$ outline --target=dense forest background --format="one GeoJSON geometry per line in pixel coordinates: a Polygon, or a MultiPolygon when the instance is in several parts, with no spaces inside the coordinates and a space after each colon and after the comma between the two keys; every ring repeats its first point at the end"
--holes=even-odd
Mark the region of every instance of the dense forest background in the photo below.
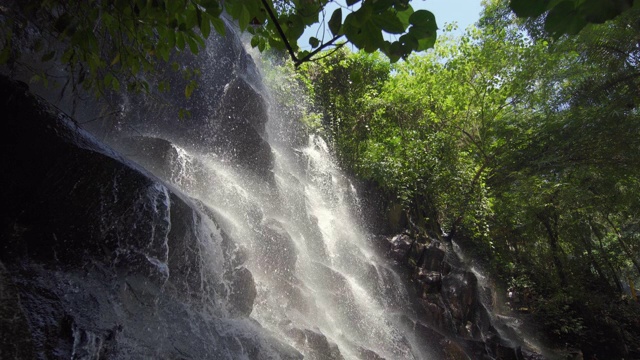
{"type": "Polygon", "coordinates": [[[185,76],[184,97],[192,97],[202,77],[201,70],[177,65],[176,52],[201,52],[211,31],[224,32],[223,10],[251,35],[250,44],[265,53],[266,73],[282,109],[328,139],[344,170],[382,191],[389,209],[419,238],[438,237],[461,244],[513,296],[509,300],[512,310],[529,314],[556,346],[606,349],[615,357],[640,358],[640,308],[634,286],[640,283],[640,7],[631,1],[487,1],[480,21],[459,38],[449,35],[447,27],[437,38],[434,15],[425,10],[413,11],[407,1],[345,1],[352,9],[324,13],[328,0],[316,1],[217,0],[72,2],[48,1],[5,1],[0,8],[0,63],[3,73],[29,72],[32,82],[60,82],[60,90],[108,96],[112,92],[161,92],[171,85],[165,82],[149,84],[147,74],[169,67],[185,76]],[[306,27],[322,22],[332,33],[330,40],[310,39],[311,51],[301,50],[297,44],[306,27]],[[366,51],[351,52],[346,42],[366,51]],[[398,38],[387,42],[388,33],[398,38]]]}
{"type": "Polygon", "coordinates": [[[269,74],[282,107],[328,138],[344,170],[384,191],[390,210],[401,208],[410,230],[425,237],[435,235],[463,244],[475,259],[494,275],[503,289],[511,293],[510,304],[513,310],[529,314],[556,347],[611,349],[612,354],[636,353],[640,347],[640,311],[634,285],[640,282],[640,49],[640,8],[636,7],[610,22],[586,26],[578,35],[560,36],[549,32],[541,19],[517,20],[504,0],[487,2],[480,21],[459,37],[452,37],[445,28],[433,50],[413,55],[404,61],[391,65],[383,55],[352,52],[344,48],[335,55],[302,65],[297,73],[287,64],[279,68],[290,75],[285,82],[280,74],[269,74]]]}

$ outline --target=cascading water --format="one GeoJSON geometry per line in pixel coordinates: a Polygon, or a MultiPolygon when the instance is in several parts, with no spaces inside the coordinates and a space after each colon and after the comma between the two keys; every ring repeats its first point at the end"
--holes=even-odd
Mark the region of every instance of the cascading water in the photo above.
{"type": "MultiPolygon", "coordinates": [[[[207,180],[198,182],[207,186],[187,190],[189,195],[199,199],[221,219],[221,226],[245,251],[248,265],[256,281],[257,295],[252,315],[263,325],[312,358],[331,358],[331,347],[337,345],[341,354],[348,359],[370,351],[390,359],[426,358],[426,354],[415,353],[396,323],[403,309],[409,309],[407,295],[398,276],[381,261],[367,243],[367,238],[355,219],[350,202],[355,196],[347,181],[336,168],[322,139],[311,136],[307,147],[296,153],[279,148],[274,148],[276,154],[275,171],[276,187],[248,179],[215,160],[195,156],[199,161],[176,161],[175,173],[184,174],[201,173],[207,180]],[[202,167],[197,171],[182,169],[184,165],[202,167]],[[303,169],[298,164],[306,165],[303,169]]],[[[175,184],[190,182],[191,178],[177,177],[175,184]]],[[[184,160],[184,150],[178,150],[184,160]]]]}
{"type": "MultiPolygon", "coordinates": [[[[0,297],[0,310],[14,309],[18,316],[0,318],[0,324],[18,325],[31,336],[0,337],[0,350],[18,355],[14,342],[20,341],[29,357],[51,358],[310,359],[464,359],[502,352],[520,359],[511,347],[504,351],[495,340],[489,350],[483,333],[492,328],[475,309],[475,278],[461,266],[446,264],[446,254],[439,242],[416,244],[401,234],[386,242],[367,233],[359,215],[360,200],[353,185],[340,171],[326,144],[319,136],[295,137],[296,122],[268,104],[269,95],[253,62],[230,27],[226,37],[211,39],[206,53],[176,59],[202,71],[201,86],[190,100],[183,97],[184,80],[178,75],[165,74],[175,93],[111,98],[121,109],[119,127],[111,120],[86,122],[85,127],[117,149],[127,160],[61,116],[44,111],[15,84],[0,89],[6,98],[22,98],[26,106],[3,103],[13,120],[2,124],[4,152],[17,154],[5,159],[1,200],[8,204],[1,217],[4,253],[0,254],[0,286],[8,295],[0,297]],[[407,286],[406,276],[395,273],[395,263],[377,252],[386,246],[399,262],[412,260],[419,286],[407,286]],[[177,109],[186,109],[192,116],[179,121],[177,109]]],[[[78,112],[91,119],[97,118],[98,105],[86,103],[78,112]]]]}
{"type": "Polygon", "coordinates": [[[222,160],[218,156],[194,152],[173,144],[165,180],[192,198],[197,199],[216,220],[225,233],[239,246],[254,279],[257,292],[251,317],[311,359],[373,358],[377,355],[389,359],[421,359],[429,357],[420,346],[410,344],[413,340],[403,335],[401,318],[410,307],[407,293],[400,278],[371,247],[368,236],[362,229],[356,216],[357,195],[353,186],[337,167],[325,143],[320,137],[310,136],[306,146],[297,150],[277,135],[282,124],[272,123],[279,116],[273,116],[266,127],[275,159],[272,179],[259,177],[252,173],[222,160]]]}

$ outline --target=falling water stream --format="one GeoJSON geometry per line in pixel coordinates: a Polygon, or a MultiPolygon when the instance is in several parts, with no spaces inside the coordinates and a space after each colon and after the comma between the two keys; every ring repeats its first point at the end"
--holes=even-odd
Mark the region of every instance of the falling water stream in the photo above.
{"type": "Polygon", "coordinates": [[[275,156],[274,183],[254,176],[211,155],[192,153],[176,145],[169,182],[188,195],[200,201],[215,214],[220,226],[240,248],[246,259],[246,265],[253,275],[257,292],[251,316],[267,329],[311,359],[352,358],[371,357],[373,353],[388,359],[421,359],[429,357],[403,335],[400,320],[410,306],[407,293],[400,278],[372,248],[368,234],[362,228],[357,215],[358,195],[348,179],[340,172],[325,142],[319,137],[310,135],[307,145],[298,149],[279,142],[273,133],[269,133],[271,146],[275,156]]]}
{"type": "MultiPolygon", "coordinates": [[[[220,242],[220,229],[238,249],[234,254],[236,266],[247,266],[255,283],[255,299],[251,305],[252,291],[234,289],[232,284],[218,279],[227,289],[218,293],[239,293],[248,300],[250,316],[275,337],[301,352],[306,359],[430,359],[429,353],[403,327],[411,313],[410,297],[402,279],[374,249],[370,235],[365,231],[359,215],[359,199],[356,189],[339,168],[324,140],[315,134],[292,142],[289,129],[295,120],[279,112],[268,101],[273,98],[261,82],[259,73],[244,50],[235,48],[239,56],[214,50],[199,60],[204,74],[203,81],[220,85],[200,88],[204,95],[197,106],[209,117],[219,116],[214,99],[224,98],[231,85],[241,81],[267,101],[266,126],[262,138],[268,142],[273,162],[267,175],[239,165],[222,151],[211,151],[222,143],[228,145],[228,140],[209,128],[204,143],[201,135],[186,131],[180,136],[171,133],[172,125],[179,129],[183,122],[166,118],[166,114],[135,109],[133,105],[137,100],[126,99],[122,102],[124,122],[132,123],[132,118],[140,117],[134,137],[166,141],[171,148],[159,154],[139,154],[140,146],[135,150],[132,158],[167,183],[175,191],[193,199],[212,222],[201,225],[214,227],[199,232],[203,234],[217,233],[210,241],[220,242]],[[233,66],[233,76],[219,69],[220,63],[237,61],[241,64],[233,66]],[[158,161],[165,161],[162,171],[158,171],[158,161]]],[[[114,146],[126,155],[131,155],[131,146],[123,150],[116,140],[114,146]]],[[[212,264],[211,274],[225,272],[218,264],[212,264]]],[[[238,150],[227,146],[227,153],[238,150]]],[[[225,303],[213,295],[213,301],[225,303]]]]}
{"type": "MultiPolygon", "coordinates": [[[[468,358],[468,354],[497,354],[498,340],[486,345],[494,326],[484,322],[486,308],[476,305],[475,284],[485,278],[461,264],[462,253],[452,254],[437,240],[424,244],[402,243],[404,234],[385,241],[367,232],[363,214],[366,210],[355,186],[342,172],[323,138],[303,131],[297,119],[279,110],[257,67],[230,24],[226,36],[208,39],[207,50],[195,56],[180,53],[175,59],[182,67],[200,70],[199,87],[192,97],[185,100],[183,74],[160,70],[156,76],[171,83],[170,93],[152,95],[110,94],[107,101],[119,109],[114,117],[100,116],[105,104],[88,101],[77,104],[73,95],[39,87],[32,90],[80,119],[83,129],[57,113],[42,121],[26,113],[25,119],[14,121],[22,138],[7,138],[8,148],[24,149],[8,169],[21,169],[24,164],[36,164],[30,171],[52,180],[39,183],[43,197],[15,197],[12,234],[16,241],[7,243],[8,256],[1,257],[0,280],[15,287],[11,307],[24,316],[25,331],[35,335],[25,340],[40,357],[86,359],[109,358],[254,359],[380,360],[468,358]],[[403,261],[412,261],[417,273],[431,283],[411,284],[382,249],[390,253],[404,247],[403,261]],[[54,161],[31,152],[40,136],[54,161]],[[177,109],[186,109],[189,115],[180,120],[177,109]],[[35,235],[24,236],[21,229],[33,229],[35,235]],[[29,249],[43,249],[34,256],[29,249]]],[[[17,170],[7,176],[16,190],[31,195],[13,176],[24,176],[17,170]]],[[[512,344],[502,347],[515,355],[512,344]]]]}
{"type": "MultiPolygon", "coordinates": [[[[486,289],[485,276],[464,264],[464,255],[456,246],[452,251],[436,239],[420,242],[404,233],[385,240],[368,233],[361,199],[356,188],[340,169],[326,142],[318,135],[309,135],[292,115],[282,112],[230,21],[225,36],[212,36],[201,54],[180,53],[170,60],[186,73],[161,68],[147,79],[152,85],[164,80],[172,88],[168,93],[138,94],[108,94],[97,103],[69,90],[32,86],[39,99],[27,94],[26,85],[8,82],[5,106],[11,114],[3,144],[7,153],[4,178],[9,185],[3,195],[7,199],[6,234],[0,259],[0,287],[10,295],[0,296],[0,310],[15,314],[1,322],[22,328],[1,344],[14,353],[32,354],[25,358],[122,359],[137,358],[185,359],[388,360],[485,357],[500,358],[498,352],[519,358],[506,330],[494,328],[490,311],[476,295],[476,283],[486,289]],[[199,73],[199,88],[187,99],[183,91],[192,73],[199,73]],[[56,106],[55,111],[41,102],[41,98],[56,106]],[[406,263],[405,273],[400,274],[398,263],[406,263]]],[[[17,79],[29,79],[26,74],[11,74],[17,79]]],[[[58,77],[70,77],[60,67],[58,77]]]]}

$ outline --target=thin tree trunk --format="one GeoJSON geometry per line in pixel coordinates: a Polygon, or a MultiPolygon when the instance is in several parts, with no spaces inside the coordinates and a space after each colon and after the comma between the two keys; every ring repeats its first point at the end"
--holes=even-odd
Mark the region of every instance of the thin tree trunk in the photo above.
{"type": "Polygon", "coordinates": [[[601,280],[602,282],[608,286],[610,286],[610,285],[603,271],[594,255],[592,250],[592,246],[590,242],[590,239],[588,239],[584,236],[581,236],[582,239],[586,250],[591,263],[593,266],[598,276],[601,280]]]}
{"type": "Polygon", "coordinates": [[[616,234],[619,242],[629,258],[633,263],[639,274],[640,274],[640,263],[639,263],[629,247],[624,240],[621,233],[609,218],[607,215],[605,218],[616,234]]]}
{"type": "Polygon", "coordinates": [[[538,218],[544,226],[547,231],[548,238],[551,251],[552,258],[557,271],[560,282],[563,287],[564,288],[568,287],[568,282],[566,274],[561,260],[558,254],[560,250],[559,243],[556,231],[555,232],[552,225],[547,217],[539,213],[538,218]]]}
{"type": "Polygon", "coordinates": [[[594,225],[590,219],[589,221],[589,225],[592,231],[598,240],[600,250],[604,257],[605,262],[609,268],[618,290],[621,294],[623,291],[622,284],[613,265],[609,260],[607,255],[606,255],[602,241],[602,235],[594,225]]]}

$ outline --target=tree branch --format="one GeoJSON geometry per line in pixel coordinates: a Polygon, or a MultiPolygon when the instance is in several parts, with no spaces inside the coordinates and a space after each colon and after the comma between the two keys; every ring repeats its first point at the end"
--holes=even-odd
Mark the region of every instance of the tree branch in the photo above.
{"type": "Polygon", "coordinates": [[[283,30],[278,21],[273,11],[267,2],[267,0],[261,0],[261,1],[267,12],[271,20],[273,21],[278,33],[284,42],[285,46],[289,53],[296,66],[298,66],[299,62],[291,45],[285,35],[283,30]]]}
{"type": "MultiPolygon", "coordinates": [[[[283,41],[285,46],[293,61],[296,68],[303,63],[311,60],[311,56],[312,57],[327,47],[332,45],[339,39],[344,35],[337,35],[327,42],[323,44],[305,56],[301,59],[298,59],[293,48],[286,37],[283,30],[278,21],[276,16],[266,0],[261,0],[261,1],[269,16],[269,17],[274,24],[277,30],[279,35],[283,41]]],[[[339,45],[340,48],[343,44],[339,45]]]]}
{"type": "MultiPolygon", "coordinates": [[[[302,59],[298,60],[294,58],[295,66],[296,67],[305,62],[311,60],[311,57],[318,53],[327,47],[332,45],[334,45],[332,44],[344,35],[337,35],[332,38],[332,39],[325,43],[324,43],[313,51],[308,54],[304,57],[302,59]]],[[[344,45],[345,44],[340,44],[342,45],[337,45],[340,47],[344,45]]]]}

